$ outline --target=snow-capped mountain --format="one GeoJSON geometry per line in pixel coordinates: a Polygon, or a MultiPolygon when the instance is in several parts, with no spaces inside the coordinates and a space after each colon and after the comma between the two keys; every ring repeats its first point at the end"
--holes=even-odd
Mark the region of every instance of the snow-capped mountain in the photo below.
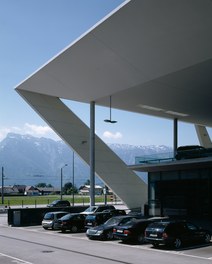
{"type": "MultiPolygon", "coordinates": [[[[46,138],[38,138],[28,135],[22,135],[11,133],[9,133],[5,139],[0,142],[0,166],[4,167],[5,185],[21,184],[30,185],[34,185],[41,182],[51,184],[56,187],[60,186],[60,177],[61,169],[66,163],[68,166],[63,168],[63,174],[64,182],[72,182],[73,176],[73,150],[62,141],[56,141],[46,138]]],[[[135,157],[149,155],[157,153],[171,152],[173,150],[169,147],[163,146],[136,146],[120,144],[112,144],[108,146],[127,164],[131,165],[135,163],[135,157]]],[[[75,185],[78,187],[84,184],[89,177],[90,170],[88,165],[75,154],[74,157],[74,169],[75,185]]],[[[100,179],[96,179],[97,184],[101,183],[100,179]]]]}

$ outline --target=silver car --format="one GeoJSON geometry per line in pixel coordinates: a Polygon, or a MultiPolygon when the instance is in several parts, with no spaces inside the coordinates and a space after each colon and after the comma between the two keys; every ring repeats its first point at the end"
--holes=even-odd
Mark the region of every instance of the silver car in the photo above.
{"type": "Polygon", "coordinates": [[[42,227],[45,229],[58,229],[57,220],[65,215],[69,213],[70,212],[62,211],[57,211],[55,212],[49,212],[44,215],[44,217],[42,221],[42,227]]]}

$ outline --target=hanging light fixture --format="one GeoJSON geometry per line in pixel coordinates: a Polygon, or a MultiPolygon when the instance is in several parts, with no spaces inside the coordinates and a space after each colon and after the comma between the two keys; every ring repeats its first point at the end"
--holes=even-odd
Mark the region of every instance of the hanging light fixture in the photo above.
{"type": "Polygon", "coordinates": [[[117,123],[117,121],[113,120],[112,121],[111,109],[112,107],[111,106],[111,102],[112,100],[110,95],[110,119],[105,119],[104,122],[113,123],[117,123]]]}

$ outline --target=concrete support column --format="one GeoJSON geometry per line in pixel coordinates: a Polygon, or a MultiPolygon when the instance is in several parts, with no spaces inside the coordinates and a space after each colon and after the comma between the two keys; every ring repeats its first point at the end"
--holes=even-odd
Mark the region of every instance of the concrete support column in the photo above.
{"type": "Polygon", "coordinates": [[[175,157],[178,145],[178,120],[179,119],[175,118],[173,124],[173,153],[174,157],[175,157]]]}
{"type": "Polygon", "coordinates": [[[95,102],[92,101],[90,104],[90,204],[91,206],[95,205],[95,102]]]}

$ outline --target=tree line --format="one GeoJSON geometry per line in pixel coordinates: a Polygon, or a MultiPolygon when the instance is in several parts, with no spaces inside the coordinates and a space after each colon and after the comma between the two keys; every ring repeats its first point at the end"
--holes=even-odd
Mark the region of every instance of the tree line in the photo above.
{"type": "MultiPolygon", "coordinates": [[[[74,185],[70,182],[66,182],[68,183],[65,183],[62,189],[63,194],[67,195],[74,194],[78,194],[79,190],[75,185],[73,186],[74,185]]],[[[37,184],[34,186],[37,188],[50,188],[54,187],[50,184],[47,184],[42,182],[37,184]]],[[[90,185],[90,181],[89,179],[83,184],[86,185],[90,185]]]]}

